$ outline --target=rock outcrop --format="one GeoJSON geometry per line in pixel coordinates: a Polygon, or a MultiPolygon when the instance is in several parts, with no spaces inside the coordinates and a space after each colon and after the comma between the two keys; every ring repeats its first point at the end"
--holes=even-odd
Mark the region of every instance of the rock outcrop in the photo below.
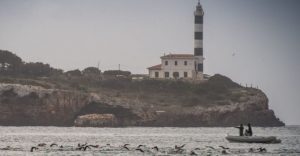
{"type": "MultiPolygon", "coordinates": [[[[119,119],[112,125],[128,125],[135,122],[130,120],[138,119],[138,117],[128,109],[124,108],[121,106],[115,106],[98,102],[101,100],[96,94],[73,91],[50,89],[46,89],[36,86],[13,84],[0,84],[0,125],[11,126],[74,126],[74,120],[79,116],[92,113],[114,113],[119,119]],[[122,123],[117,124],[119,120],[122,123]]],[[[78,124],[78,126],[87,126],[87,124],[78,124]]]]}
{"type": "Polygon", "coordinates": [[[115,115],[111,114],[90,114],[86,115],[78,116],[74,122],[74,125],[76,126],[85,127],[83,126],[96,127],[111,127],[118,126],[118,123],[116,118],[115,115]]]}
{"type": "MultiPolygon", "coordinates": [[[[247,88],[240,86],[229,79],[221,75],[215,75],[207,81],[197,84],[179,81],[167,81],[145,80],[136,82],[115,80],[103,81],[98,82],[98,86],[92,89],[83,91],[58,88],[46,89],[40,86],[0,83],[0,125],[23,126],[75,126],[94,126],[177,126],[181,127],[212,126],[233,126],[243,123],[251,123],[257,126],[283,126],[284,124],[275,115],[273,111],[269,109],[267,96],[260,90],[252,88],[247,88]]],[[[58,84],[54,84],[50,86],[55,86],[58,84]]]]}
{"type": "Polygon", "coordinates": [[[22,126],[44,126],[48,125],[59,126],[72,126],[74,121],[75,115],[80,109],[89,103],[92,99],[92,97],[85,93],[70,91],[48,89],[40,88],[42,87],[24,85],[14,84],[0,84],[0,125],[22,126]]]}

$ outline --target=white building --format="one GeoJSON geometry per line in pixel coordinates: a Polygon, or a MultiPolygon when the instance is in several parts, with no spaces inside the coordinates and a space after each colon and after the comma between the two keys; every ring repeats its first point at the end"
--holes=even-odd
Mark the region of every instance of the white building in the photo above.
{"type": "Polygon", "coordinates": [[[194,34],[194,54],[172,54],[166,55],[161,57],[161,64],[153,66],[148,68],[149,72],[149,77],[152,78],[185,78],[201,80],[203,79],[203,60],[204,62],[203,53],[203,20],[204,12],[200,3],[201,2],[199,2],[196,8],[196,10],[194,14],[195,19],[194,34]]]}
{"type": "Polygon", "coordinates": [[[190,54],[170,54],[161,57],[161,64],[154,66],[148,68],[150,78],[196,78],[195,63],[197,59],[194,55],[190,54]]]}

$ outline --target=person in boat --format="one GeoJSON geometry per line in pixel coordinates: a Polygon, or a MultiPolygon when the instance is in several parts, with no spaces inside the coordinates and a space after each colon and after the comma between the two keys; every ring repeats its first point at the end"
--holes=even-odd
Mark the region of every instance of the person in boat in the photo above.
{"type": "Polygon", "coordinates": [[[240,136],[244,136],[244,127],[242,123],[240,126],[234,127],[237,128],[239,129],[239,134],[240,136]]]}
{"type": "Polygon", "coordinates": [[[252,128],[250,123],[248,123],[248,128],[245,132],[245,135],[248,136],[252,136],[253,135],[252,128]]]}

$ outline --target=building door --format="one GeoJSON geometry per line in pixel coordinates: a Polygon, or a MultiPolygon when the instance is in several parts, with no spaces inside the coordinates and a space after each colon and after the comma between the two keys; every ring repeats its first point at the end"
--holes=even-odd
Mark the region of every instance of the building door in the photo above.
{"type": "Polygon", "coordinates": [[[155,72],[155,78],[159,78],[159,72],[155,72]]]}
{"type": "Polygon", "coordinates": [[[179,72],[173,72],[173,76],[175,79],[179,78],[179,72]]]}
{"type": "Polygon", "coordinates": [[[165,72],[165,78],[169,78],[169,72],[165,72]]]}
{"type": "Polygon", "coordinates": [[[187,78],[188,76],[188,72],[184,72],[184,77],[187,78]]]}

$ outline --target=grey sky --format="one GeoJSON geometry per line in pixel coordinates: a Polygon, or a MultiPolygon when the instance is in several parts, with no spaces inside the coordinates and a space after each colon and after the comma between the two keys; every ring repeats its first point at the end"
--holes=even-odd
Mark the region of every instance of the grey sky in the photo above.
{"type": "MultiPolygon", "coordinates": [[[[193,14],[197,1],[191,0],[76,0],[0,0],[0,49],[10,50],[14,52],[26,61],[31,62],[39,61],[51,64],[54,67],[66,70],[96,66],[99,60],[101,70],[112,69],[117,69],[120,63],[122,69],[131,71],[135,73],[147,73],[147,67],[160,63],[159,57],[165,53],[193,53],[193,14]]],[[[204,32],[204,41],[205,73],[212,75],[218,73],[228,76],[238,83],[251,84],[260,88],[269,96],[270,106],[281,119],[288,124],[300,124],[300,81],[300,63],[297,59],[300,59],[300,0],[201,0],[205,11],[204,32]]]]}

